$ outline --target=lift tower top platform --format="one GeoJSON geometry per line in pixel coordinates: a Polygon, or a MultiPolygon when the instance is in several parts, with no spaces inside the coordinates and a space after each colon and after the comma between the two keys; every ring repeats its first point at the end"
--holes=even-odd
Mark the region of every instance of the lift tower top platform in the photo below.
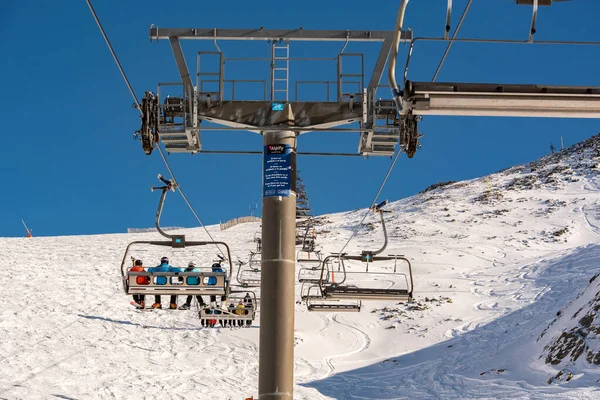
{"type": "MultiPolygon", "coordinates": [[[[324,30],[305,30],[301,28],[292,30],[191,28],[179,29],[150,27],[150,41],[168,40],[181,78],[180,82],[159,83],[156,94],[147,91],[142,101],[143,121],[140,133],[144,151],[150,155],[155,143],[162,141],[168,152],[198,153],[207,152],[202,148],[201,131],[242,130],[260,133],[281,129],[280,124],[293,121],[293,130],[299,134],[312,131],[360,132],[357,155],[392,156],[398,143],[411,157],[416,150],[416,140],[401,135],[400,122],[392,102],[378,103],[376,95],[393,43],[394,31],[324,30]],[[272,50],[268,57],[246,58],[226,58],[216,41],[268,41],[272,50]],[[299,60],[328,62],[337,79],[318,81],[291,80],[290,65],[299,60]],[[335,57],[325,58],[290,57],[290,44],[295,41],[310,42],[341,42],[344,48],[335,57]],[[271,79],[228,79],[225,68],[234,62],[249,62],[255,60],[269,61],[271,79]],[[215,42],[216,51],[197,51],[196,79],[193,83],[180,43],[181,40],[202,40],[215,42]],[[362,53],[344,53],[348,42],[380,43],[381,48],[368,82],[365,82],[364,57],[362,53]],[[309,85],[326,91],[325,101],[298,101],[298,93],[309,85]],[[243,100],[236,98],[236,91],[242,84],[252,84],[261,88],[255,99],[243,100]],[[175,86],[181,95],[164,95],[175,86]],[[231,91],[225,90],[226,86],[231,86],[231,91]]],[[[401,42],[409,42],[413,39],[412,31],[402,31],[401,42]]]]}

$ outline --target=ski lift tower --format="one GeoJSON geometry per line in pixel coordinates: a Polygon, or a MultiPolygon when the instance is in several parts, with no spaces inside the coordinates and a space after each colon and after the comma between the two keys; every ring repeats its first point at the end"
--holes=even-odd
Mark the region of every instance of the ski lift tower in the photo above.
{"type": "Polygon", "coordinates": [[[294,387],[294,314],[296,199],[296,154],[326,155],[393,156],[397,145],[412,158],[419,144],[416,128],[411,132],[399,127],[400,120],[392,100],[382,105],[375,100],[381,77],[395,41],[412,41],[412,32],[349,30],[307,30],[300,28],[287,30],[194,28],[176,29],[150,26],[150,41],[168,40],[181,78],[180,82],[159,83],[156,93],[146,92],[142,102],[142,128],[138,131],[144,152],[149,155],[161,141],[168,153],[237,153],[263,154],[262,267],[259,360],[259,399],[292,399],[294,387]],[[217,41],[266,41],[270,46],[270,54],[266,59],[270,64],[270,81],[227,79],[224,67],[234,61],[239,63],[252,62],[247,58],[226,58],[218,46],[217,41]],[[359,132],[358,153],[296,153],[297,138],[305,132],[359,132]],[[262,134],[264,145],[262,151],[207,150],[202,147],[201,134],[202,130],[219,131],[243,130],[262,134]],[[295,60],[328,61],[337,77],[335,81],[290,81],[290,67],[295,60]],[[291,44],[296,41],[311,42],[339,42],[343,48],[333,57],[326,59],[291,57],[291,44]],[[181,40],[201,40],[213,42],[216,51],[198,51],[196,55],[196,79],[193,83],[180,43],[181,40]],[[349,42],[372,43],[381,47],[368,81],[365,86],[364,54],[343,52],[349,42]],[[319,84],[327,91],[326,100],[298,101],[298,90],[309,85],[319,84]],[[251,100],[236,99],[236,88],[243,83],[259,83],[263,89],[251,100]],[[181,94],[164,96],[175,87],[181,94]],[[348,65],[363,66],[350,71],[348,65]],[[225,90],[226,85],[231,85],[231,92],[225,90]]]}

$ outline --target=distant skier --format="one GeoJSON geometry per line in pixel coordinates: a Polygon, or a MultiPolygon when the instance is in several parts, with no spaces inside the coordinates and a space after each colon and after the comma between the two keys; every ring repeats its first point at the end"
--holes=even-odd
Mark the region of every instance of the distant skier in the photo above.
{"type": "Polygon", "coordinates": [[[245,306],[250,306],[251,308],[253,301],[251,295],[247,292],[243,299],[243,302],[245,306]]]}
{"type": "MultiPolygon", "coordinates": [[[[145,308],[145,295],[141,294],[134,294],[133,297],[134,302],[138,304],[141,308],[145,308]]],[[[138,259],[134,261],[134,264],[130,270],[132,272],[144,272],[142,260],[138,259]]],[[[139,285],[149,285],[149,277],[145,276],[136,276],[136,283],[139,285]]]]}
{"type": "MultiPolygon", "coordinates": [[[[180,310],[190,310],[191,304],[193,297],[192,295],[188,295],[185,304],[179,307],[180,310]]],[[[187,268],[183,272],[200,272],[198,268],[196,268],[196,264],[194,261],[190,261],[187,268]]],[[[200,277],[191,276],[193,277],[187,277],[187,281],[188,285],[200,285],[200,277]]],[[[200,307],[204,307],[205,305],[203,298],[199,295],[195,295],[200,307]]]]}
{"type": "MultiPolygon", "coordinates": [[[[245,315],[247,315],[251,313],[253,308],[253,300],[249,293],[246,293],[245,298],[244,296],[243,302],[245,309],[245,315]]],[[[245,325],[249,326],[252,324],[252,320],[247,320],[245,325]]]]}
{"type": "MultiPolygon", "coordinates": [[[[181,268],[177,268],[169,265],[169,261],[168,257],[162,257],[160,261],[160,265],[152,268],[148,268],[148,272],[181,272],[181,268]]],[[[170,309],[177,309],[177,295],[171,295],[170,302],[170,309]]],[[[152,306],[153,308],[158,309],[162,308],[160,295],[155,295],[155,302],[152,306]]],[[[167,277],[163,276],[159,276],[155,278],[158,285],[165,285],[167,282],[167,277]]]]}
{"type": "MultiPolygon", "coordinates": [[[[242,300],[240,300],[234,312],[236,314],[241,316],[245,314],[245,307],[242,300]]],[[[236,321],[238,322],[237,325],[241,327],[242,325],[243,327],[243,320],[239,319],[241,320],[236,321]]]]}
{"type": "MultiPolygon", "coordinates": [[[[231,316],[235,314],[235,309],[236,307],[233,302],[231,302],[228,307],[228,310],[231,316]]],[[[228,321],[228,325],[231,327],[235,326],[235,320],[231,319],[229,320],[228,321]]]]}

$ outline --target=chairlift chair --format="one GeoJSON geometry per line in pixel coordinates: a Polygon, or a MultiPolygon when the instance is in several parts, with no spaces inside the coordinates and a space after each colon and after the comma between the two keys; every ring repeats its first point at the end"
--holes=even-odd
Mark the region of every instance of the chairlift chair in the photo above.
{"type": "Polygon", "coordinates": [[[229,257],[230,251],[228,246],[225,242],[207,241],[186,241],[182,235],[171,241],[135,241],[128,244],[121,265],[121,273],[125,295],[139,294],[146,295],[196,295],[227,296],[230,290],[230,286],[232,266],[230,261],[229,272],[214,272],[210,271],[188,272],[166,272],[130,271],[127,263],[132,247],[139,245],[150,246],[158,246],[174,248],[214,245],[221,245],[225,247],[229,257]],[[149,277],[146,279],[138,279],[138,277],[149,277]]]}
{"type": "Polygon", "coordinates": [[[316,250],[315,237],[313,236],[309,236],[309,231],[312,226],[307,226],[304,234],[301,241],[302,247],[297,253],[296,261],[300,263],[311,263],[315,262],[320,263],[321,261],[321,251],[316,250]]]}
{"type": "Polygon", "coordinates": [[[261,261],[260,254],[258,253],[251,252],[249,260],[247,263],[239,262],[240,265],[236,277],[236,279],[239,285],[245,288],[250,287],[260,287],[261,281],[260,277],[261,267],[261,261]],[[242,268],[243,265],[247,265],[247,268],[242,268]]]}
{"type": "MultiPolygon", "coordinates": [[[[323,267],[320,263],[318,266],[308,267],[303,267],[299,269],[298,274],[298,283],[309,283],[318,284],[321,280],[321,271],[323,267]]],[[[337,260],[330,259],[325,266],[326,272],[324,277],[325,281],[329,281],[330,277],[330,272],[335,270],[334,264],[337,260]]]]}
{"type": "Polygon", "coordinates": [[[341,302],[337,299],[329,299],[324,296],[319,285],[306,282],[301,286],[301,298],[306,304],[308,311],[333,312],[359,312],[362,305],[361,301],[347,302],[341,302]]]}
{"type": "Polygon", "coordinates": [[[413,288],[412,267],[410,261],[402,255],[373,256],[369,256],[367,261],[364,255],[357,256],[343,255],[339,257],[342,262],[341,274],[343,278],[338,282],[327,282],[323,280],[319,283],[322,293],[325,298],[340,299],[368,300],[387,300],[408,301],[412,300],[413,288]],[[404,277],[405,288],[384,288],[362,287],[345,283],[349,274],[392,274],[404,277]],[[372,262],[389,261],[394,260],[394,268],[393,272],[369,272],[366,268],[365,271],[353,272],[347,271],[344,261],[353,260],[365,262],[372,262]],[[398,271],[398,260],[404,261],[408,269],[408,274],[398,271]]]}
{"type": "Polygon", "coordinates": [[[213,303],[201,308],[198,313],[199,318],[203,326],[213,327],[218,323],[221,327],[234,326],[244,326],[249,327],[256,318],[256,314],[258,309],[258,300],[254,291],[230,291],[226,299],[218,306],[213,303]],[[244,308],[238,308],[239,299],[245,299],[244,294],[251,294],[251,303],[244,302],[244,308]],[[236,324],[241,321],[241,325],[236,324]]]}
{"type": "MultiPolygon", "coordinates": [[[[373,212],[379,212],[384,234],[384,243],[381,249],[374,251],[363,251],[360,255],[334,254],[327,256],[321,264],[321,275],[317,284],[322,298],[328,300],[387,300],[410,301],[413,296],[413,284],[412,267],[410,261],[402,255],[394,255],[380,256],[387,246],[388,236],[383,215],[386,211],[381,208],[387,204],[387,200],[373,207],[373,212]],[[392,274],[404,277],[405,288],[385,288],[363,287],[346,283],[349,275],[354,273],[371,274],[392,274]],[[369,271],[369,263],[394,260],[393,272],[375,272],[369,271]],[[351,260],[360,261],[366,263],[365,271],[356,272],[348,271],[345,262],[351,260]],[[329,264],[331,259],[338,259],[340,267],[338,271],[342,278],[337,282],[333,276],[329,276],[330,270],[329,264]],[[398,260],[407,264],[407,273],[398,271],[398,260]]],[[[308,305],[311,299],[315,299],[319,297],[311,294],[310,287],[305,296],[308,305]]],[[[327,305],[323,305],[322,309],[327,309],[327,305]]]]}
{"type": "Polygon", "coordinates": [[[230,284],[233,267],[231,263],[231,256],[229,247],[225,242],[211,241],[186,241],[184,235],[169,235],[160,228],[160,219],[167,191],[174,191],[176,184],[174,180],[167,180],[159,174],[158,179],[166,185],[152,188],[152,190],[161,190],[162,192],[155,219],[155,224],[159,233],[170,240],[135,241],[128,244],[120,268],[123,286],[125,294],[130,295],[138,294],[145,295],[195,295],[228,296],[230,292],[230,284]],[[200,271],[196,272],[164,272],[130,271],[126,263],[129,258],[132,247],[137,245],[167,247],[173,249],[182,249],[188,247],[215,245],[222,245],[226,248],[227,258],[220,256],[220,262],[229,261],[229,272],[200,271]],[[141,279],[138,277],[147,277],[141,279]]]}
{"type": "Polygon", "coordinates": [[[253,240],[256,244],[256,252],[261,252],[262,248],[262,239],[261,234],[260,232],[256,232],[254,235],[253,240]]]}

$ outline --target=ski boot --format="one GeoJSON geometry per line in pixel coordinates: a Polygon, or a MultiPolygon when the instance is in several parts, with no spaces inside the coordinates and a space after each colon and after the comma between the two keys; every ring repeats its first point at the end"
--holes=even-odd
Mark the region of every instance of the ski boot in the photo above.
{"type": "Polygon", "coordinates": [[[161,303],[154,303],[152,306],[153,309],[162,309],[161,303]]]}
{"type": "Polygon", "coordinates": [[[190,305],[186,303],[184,304],[178,308],[180,309],[178,310],[188,310],[190,309],[190,305]]]}

